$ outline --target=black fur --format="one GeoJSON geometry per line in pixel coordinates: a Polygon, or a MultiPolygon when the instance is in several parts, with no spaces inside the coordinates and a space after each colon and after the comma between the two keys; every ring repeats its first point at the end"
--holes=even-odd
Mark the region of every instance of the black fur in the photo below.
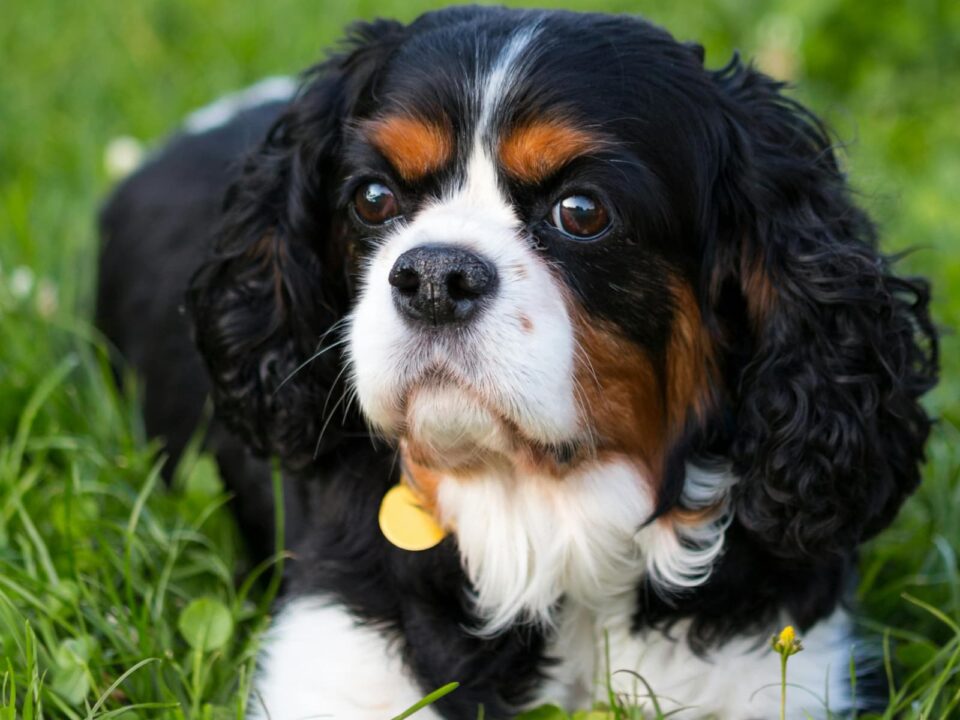
{"type": "Polygon", "coordinates": [[[303,469],[336,445],[343,435],[362,431],[362,424],[346,422],[329,426],[319,442],[324,415],[317,408],[327,407],[338,386],[343,353],[337,348],[325,352],[298,372],[298,367],[318,350],[328,331],[347,311],[346,249],[341,241],[334,198],[339,180],[339,155],[344,124],[400,28],[395,23],[382,22],[356,29],[352,42],[356,49],[336,56],[308,73],[304,90],[270,129],[265,141],[248,158],[236,182],[230,187],[216,235],[215,254],[194,277],[189,300],[195,323],[197,343],[213,380],[213,393],[218,415],[252,448],[262,454],[276,454],[289,469],[303,469]]]}
{"type": "MultiPolygon", "coordinates": [[[[702,653],[736,635],[757,630],[784,608],[803,629],[826,617],[847,592],[859,544],[885,527],[917,483],[930,421],[917,399],[937,381],[937,339],[928,315],[929,290],[923,280],[899,278],[877,248],[875,228],[854,202],[827,132],[809,111],[783,94],[783,86],[736,60],[720,71],[706,71],[700,46],[679,44],[663,31],[635,19],[458,7],[425,16],[407,27],[384,21],[356,27],[344,51],[305,74],[303,89],[289,105],[246,112],[218,130],[178,139],[115,193],[100,219],[105,239],[97,322],[145,378],[147,428],[178,455],[198,421],[205,395],[211,391],[217,412],[210,436],[228,484],[238,494],[238,516],[258,555],[271,551],[268,466],[253,456],[278,456],[284,469],[292,531],[287,542],[298,553],[287,583],[290,594],[329,593],[371,622],[391,628],[404,640],[405,656],[426,691],[455,678],[466,684],[440,706],[448,718],[468,717],[479,702],[496,718],[527,699],[547,666],[542,633],[518,627],[492,640],[479,640],[462,630],[475,622],[452,538],[431,553],[409,554],[387,545],[375,525],[376,507],[395,478],[393,449],[372,446],[358,411],[345,401],[344,348],[331,345],[351,302],[357,264],[367,240],[348,217],[348,200],[357,178],[380,169],[351,129],[355,120],[388,106],[443,107],[452,119],[472,112],[460,89],[476,58],[476,37],[484,36],[495,51],[521,20],[539,18],[538,61],[524,85],[513,89],[504,124],[553,111],[603,127],[618,144],[568,171],[603,193],[616,214],[614,230],[603,242],[570,244],[542,222],[544,204],[560,187],[507,187],[541,250],[554,263],[589,313],[610,322],[653,356],[663,356],[673,317],[666,274],[678,274],[691,282],[720,354],[722,380],[707,424],[692,421],[670,457],[660,512],[677,506],[684,460],[704,456],[727,458],[739,476],[725,554],[705,586],[667,598],[645,585],[639,589],[635,627],[668,629],[677,619],[692,618],[691,644],[702,653]],[[179,308],[191,276],[188,298],[199,362],[179,308]]],[[[397,185],[401,198],[415,206],[431,186],[463,169],[455,163],[421,186],[397,185]]]]}
{"type": "Polygon", "coordinates": [[[724,262],[743,268],[743,252],[761,266],[775,294],[737,386],[735,434],[729,454],[742,481],[736,492],[737,519],[778,556],[800,559],[845,553],[889,524],[906,495],[916,488],[930,421],[917,399],[937,381],[937,339],[928,314],[929,290],[925,280],[895,277],[888,259],[877,253],[875,229],[867,216],[854,204],[825,129],[806,109],[781,95],[782,85],[736,62],[716,75],[729,100],[726,110],[733,136],[730,161],[739,176],[725,188],[717,230],[729,245],[712,272],[724,280],[738,274],[724,262]],[[740,258],[735,257],[737,238],[745,238],[740,258]]]}

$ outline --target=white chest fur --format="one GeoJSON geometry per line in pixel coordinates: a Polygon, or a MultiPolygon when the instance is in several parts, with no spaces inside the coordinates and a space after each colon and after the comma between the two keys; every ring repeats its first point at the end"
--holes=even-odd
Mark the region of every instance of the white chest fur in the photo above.
{"type": "MultiPolygon", "coordinates": [[[[721,511],[698,525],[681,525],[665,518],[648,523],[656,501],[649,481],[637,464],[622,458],[588,466],[564,477],[506,477],[494,475],[464,479],[446,478],[439,483],[438,508],[443,522],[454,528],[466,571],[476,592],[476,604],[484,622],[482,632],[495,632],[517,621],[531,621],[549,627],[556,625],[555,611],[561,597],[602,615],[631,598],[642,575],[649,573],[666,588],[696,585],[704,580],[722,548],[725,519],[721,511]]],[[[691,468],[698,482],[686,482],[699,496],[686,498],[689,508],[721,504],[730,483],[724,473],[711,474],[691,468]]]]}
{"type": "MultiPolygon", "coordinates": [[[[672,627],[669,636],[659,631],[634,632],[631,628],[632,612],[624,606],[622,614],[602,617],[577,605],[565,607],[548,652],[556,663],[549,672],[550,680],[541,690],[540,699],[574,708],[587,707],[596,700],[607,701],[608,684],[626,704],[643,708],[651,717],[655,716],[654,695],[661,712],[680,719],[765,720],[779,716],[780,690],[780,658],[769,649],[769,633],[738,637],[702,656],[693,653],[686,639],[690,624],[681,621],[672,627]]],[[[806,633],[803,652],[790,658],[788,674],[787,718],[827,718],[827,709],[839,713],[850,711],[850,691],[845,679],[852,649],[849,617],[841,610],[806,633]]],[[[783,617],[769,627],[770,633],[789,620],[783,617]]]]}

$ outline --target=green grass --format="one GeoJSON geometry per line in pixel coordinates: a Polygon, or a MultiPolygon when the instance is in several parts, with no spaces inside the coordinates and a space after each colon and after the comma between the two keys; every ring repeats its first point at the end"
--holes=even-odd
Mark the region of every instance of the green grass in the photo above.
{"type": "MultiPolygon", "coordinates": [[[[89,319],[95,268],[94,213],[109,184],[102,159],[109,140],[124,134],[153,144],[189,110],[267,74],[288,73],[316,60],[349,20],[378,14],[409,19],[427,6],[423,2],[318,2],[280,0],[239,5],[225,0],[114,1],[4,0],[0,13],[0,518],[0,717],[241,718],[259,637],[266,625],[272,590],[253,589],[256,576],[276,577],[278,561],[254,569],[246,565],[212,461],[193,452],[182,462],[172,489],[157,481],[162,450],[146,440],[138,416],[134,378],[125,378],[126,394],[118,392],[89,319]]],[[[720,66],[735,47],[759,58],[762,66],[797,79],[799,96],[829,118],[847,142],[846,161],[864,202],[881,222],[888,250],[917,249],[903,261],[905,269],[928,274],[936,284],[935,316],[945,328],[960,322],[960,212],[960,4],[950,0],[896,1],[810,0],[801,9],[783,0],[759,6],[727,0],[699,4],[608,0],[603,9],[642,12],[684,38],[705,41],[708,65],[720,66]]],[[[950,335],[944,341],[944,380],[929,404],[943,419],[934,435],[923,488],[907,505],[895,525],[864,551],[859,592],[863,629],[882,649],[892,685],[889,717],[941,718],[960,711],[960,570],[960,384],[958,340],[950,335]]],[[[640,680],[637,698],[608,697],[605,706],[577,718],[633,718],[657,713],[640,680]]],[[[771,653],[771,674],[756,684],[778,683],[778,659],[771,653]]],[[[529,718],[564,718],[557,709],[543,708],[529,718]]]]}

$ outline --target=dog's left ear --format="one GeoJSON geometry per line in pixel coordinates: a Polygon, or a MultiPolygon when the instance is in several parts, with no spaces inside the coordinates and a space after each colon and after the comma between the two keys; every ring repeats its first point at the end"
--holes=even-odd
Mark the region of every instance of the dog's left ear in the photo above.
{"type": "Polygon", "coordinates": [[[337,444],[341,422],[327,422],[345,393],[342,357],[334,330],[347,311],[348,291],[344,249],[336,212],[342,132],[348,119],[370,91],[379,69],[404,36],[405,28],[396,22],[378,21],[353,27],[346,49],[307,73],[302,88],[262,142],[249,157],[228,192],[213,255],[193,277],[187,299],[194,319],[195,338],[211,377],[216,415],[257,453],[278,455],[288,468],[302,467],[337,444]]]}
{"type": "Polygon", "coordinates": [[[817,557],[846,552],[890,523],[905,497],[916,488],[931,421],[917,399],[935,384],[938,365],[936,335],[928,313],[929,290],[925,281],[895,276],[889,259],[877,252],[874,226],[854,202],[825,128],[807,109],[782,94],[782,85],[736,60],[714,75],[722,109],[721,151],[714,173],[709,226],[710,244],[703,276],[715,321],[723,331],[732,367],[727,368],[733,435],[728,451],[739,481],[733,492],[733,508],[739,522],[773,552],[784,557],[817,557]]]}

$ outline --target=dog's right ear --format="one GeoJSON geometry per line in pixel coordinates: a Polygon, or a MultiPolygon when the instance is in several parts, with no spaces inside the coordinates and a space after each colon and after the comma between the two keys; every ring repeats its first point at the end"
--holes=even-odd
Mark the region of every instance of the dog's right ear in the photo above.
{"type": "Polygon", "coordinates": [[[342,129],[359,101],[370,91],[376,74],[406,34],[403,26],[396,22],[380,21],[353,26],[345,50],[307,72],[300,91],[271,129],[266,139],[247,159],[227,195],[212,255],[194,276],[187,296],[193,318],[195,339],[211,377],[216,414],[258,454],[276,454],[290,468],[302,467],[336,445],[343,423],[325,422],[343,398],[342,356],[336,344],[336,326],[347,310],[348,296],[345,261],[335,202],[342,129]]]}

